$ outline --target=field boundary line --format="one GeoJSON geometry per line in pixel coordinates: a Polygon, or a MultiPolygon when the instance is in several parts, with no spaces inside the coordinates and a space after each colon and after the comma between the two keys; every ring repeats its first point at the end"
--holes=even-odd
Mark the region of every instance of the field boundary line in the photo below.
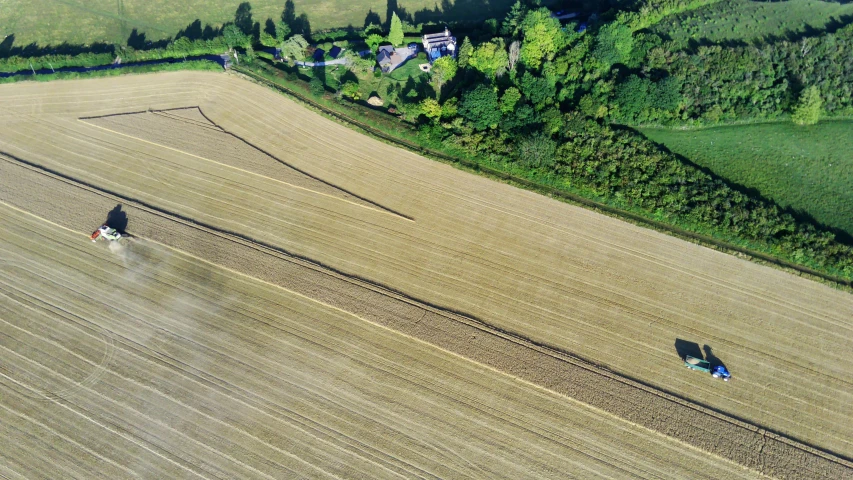
{"type": "MultiPolygon", "coordinates": [[[[790,465],[786,472],[797,478],[853,478],[853,461],[833,452],[826,451],[744,420],[647,384],[574,354],[499,328],[466,314],[416,299],[386,286],[336,269],[235,232],[207,225],[129,197],[91,185],[1,151],[0,159],[114,201],[119,201],[148,213],[250,248],[262,253],[287,261],[407,304],[425,312],[439,317],[451,328],[462,325],[485,334],[486,342],[496,343],[500,351],[514,348],[516,352],[533,351],[540,355],[536,361],[501,368],[499,361],[480,354],[472,354],[469,346],[457,343],[464,339],[447,338],[442,341],[428,338],[429,328],[437,328],[434,323],[417,321],[400,328],[386,324],[390,328],[499,371],[604,411],[616,417],[662,434],[762,473],[772,475],[767,466],[790,465]],[[673,420],[657,428],[640,410],[626,407],[624,401],[611,402],[612,398],[627,400],[626,393],[638,393],[647,399],[630,403],[643,406],[673,420]],[[556,369],[571,366],[583,381],[574,383],[555,383],[545,365],[549,364],[556,369]],[[729,426],[727,439],[739,447],[731,450],[719,444],[722,434],[711,433],[713,428],[700,428],[709,422],[729,426]],[[600,400],[589,396],[596,380],[602,378],[611,381],[598,391],[612,394],[600,400]],[[676,429],[675,425],[692,427],[687,431],[676,429]],[[768,441],[776,442],[768,449],[768,441]]],[[[347,311],[360,318],[358,313],[347,311]]]]}
{"type": "Polygon", "coordinates": [[[514,186],[582,206],[597,212],[655,230],[694,243],[730,254],[737,253],[747,256],[748,260],[761,264],[768,264],[776,268],[847,289],[853,289],[853,281],[791,262],[775,256],[731,243],[703,234],[685,229],[572,193],[529,180],[462,158],[452,156],[429,149],[364,124],[348,116],[317,103],[286,87],[275,83],[255,73],[235,66],[234,71],[264,85],[287,95],[298,101],[337,119],[369,135],[428,158],[461,166],[488,178],[504,181],[514,186]]]}

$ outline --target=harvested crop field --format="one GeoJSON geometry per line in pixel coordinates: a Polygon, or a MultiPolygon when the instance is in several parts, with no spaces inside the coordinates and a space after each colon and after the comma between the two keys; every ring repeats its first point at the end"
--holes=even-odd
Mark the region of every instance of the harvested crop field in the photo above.
{"type": "Polygon", "coordinates": [[[0,212],[3,218],[4,301],[2,418],[16,447],[0,441],[9,471],[51,477],[53,467],[73,477],[97,464],[105,476],[165,476],[521,477],[610,476],[731,478],[759,473],[792,478],[851,477],[853,369],[845,359],[853,344],[853,297],[847,293],[453,169],[370,139],[323,118],[260,86],[223,74],[177,73],[0,87],[0,212]],[[117,254],[85,238],[118,202],[124,204],[128,231],[139,238],[117,254]],[[683,368],[678,353],[692,344],[726,364],[736,378],[727,384],[683,368]],[[26,450],[51,451],[56,462],[31,464],[26,450]],[[41,331],[33,314],[55,328],[41,331]]]}

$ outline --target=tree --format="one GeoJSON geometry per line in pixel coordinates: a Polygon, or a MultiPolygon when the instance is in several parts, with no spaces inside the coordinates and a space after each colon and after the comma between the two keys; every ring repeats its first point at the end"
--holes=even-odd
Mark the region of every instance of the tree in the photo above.
{"type": "Polygon", "coordinates": [[[510,45],[509,49],[508,60],[508,66],[510,71],[513,72],[515,71],[515,67],[520,57],[520,43],[518,40],[514,40],[510,45]]]}
{"type": "Polygon", "coordinates": [[[295,60],[299,60],[304,56],[304,52],[308,45],[308,43],[302,35],[296,34],[281,44],[281,55],[287,58],[291,58],[295,60]]]}
{"type": "Polygon", "coordinates": [[[289,25],[283,21],[280,21],[275,24],[275,38],[278,44],[282,43],[287,37],[291,33],[291,29],[289,25]]]}
{"type": "Polygon", "coordinates": [[[364,30],[364,34],[366,35],[375,34],[380,34],[381,36],[382,30],[382,29],[380,25],[372,22],[365,26],[364,30]]]}
{"type": "Polygon", "coordinates": [[[243,58],[244,62],[249,64],[253,63],[257,56],[255,52],[253,46],[249,45],[245,47],[245,52],[242,58],[243,58]]]}
{"type": "Polygon", "coordinates": [[[654,87],[651,81],[646,78],[641,78],[635,75],[631,75],[626,81],[622,83],[616,88],[614,101],[618,107],[619,116],[627,122],[632,123],[648,119],[648,112],[654,87]]]}
{"type": "Polygon", "coordinates": [[[444,56],[436,59],[431,68],[431,81],[436,92],[436,97],[440,99],[441,91],[443,85],[453,79],[457,72],[458,68],[456,60],[450,56],[444,56]]]}
{"type": "Polygon", "coordinates": [[[521,98],[521,94],[519,90],[514,87],[510,87],[505,91],[500,100],[500,110],[505,114],[509,114],[514,111],[516,105],[521,98]]]}
{"type": "Polygon", "coordinates": [[[229,48],[240,47],[244,47],[251,44],[250,37],[245,34],[239,27],[232,23],[227,25],[223,28],[223,37],[229,48]]]}
{"type": "Polygon", "coordinates": [[[468,91],[463,94],[459,109],[459,114],[463,116],[472,127],[478,130],[483,130],[496,127],[501,119],[501,112],[498,105],[498,97],[495,89],[490,86],[480,84],[472,90],[468,91]]]}
{"type": "Polygon", "coordinates": [[[420,104],[420,110],[422,114],[431,120],[435,121],[439,120],[442,114],[442,108],[438,101],[434,99],[430,98],[425,98],[420,104]]]}
{"type": "Polygon", "coordinates": [[[342,85],[341,94],[345,97],[350,98],[354,101],[358,101],[361,97],[358,83],[352,81],[348,81],[342,85]]]}
{"type": "Polygon", "coordinates": [[[566,42],[565,34],[562,30],[559,21],[551,16],[551,12],[546,7],[530,12],[524,17],[521,27],[524,39],[520,51],[520,57],[526,66],[534,69],[538,68],[544,60],[552,60],[557,52],[565,46],[566,42]]]}
{"type": "Polygon", "coordinates": [[[375,33],[369,35],[365,38],[365,42],[368,46],[371,51],[375,51],[380,43],[386,40],[383,36],[375,33]]]}
{"type": "Polygon", "coordinates": [[[817,86],[812,86],[804,89],[800,97],[800,101],[792,115],[792,119],[796,125],[812,125],[818,122],[821,112],[823,103],[817,86]]]}
{"type": "Polygon", "coordinates": [[[402,23],[400,19],[394,11],[390,24],[390,30],[388,36],[388,41],[392,43],[395,46],[402,44],[404,40],[404,36],[402,23]]]}
{"type": "Polygon", "coordinates": [[[275,37],[270,34],[266,31],[260,31],[259,41],[263,46],[268,47],[274,47],[281,43],[277,41],[275,37]]]}
{"type": "Polygon", "coordinates": [[[556,87],[545,78],[533,75],[528,70],[518,81],[518,85],[523,94],[535,105],[538,110],[553,102],[556,94],[556,87]]]}
{"type": "Polygon", "coordinates": [[[463,68],[467,67],[469,59],[473,51],[473,46],[469,38],[466,36],[463,41],[458,53],[457,57],[458,65],[463,68]]]}
{"type": "Polygon", "coordinates": [[[514,4],[511,8],[502,24],[500,33],[504,36],[517,36],[523,20],[528,12],[528,7],[519,0],[514,4]]]}
{"type": "Polygon", "coordinates": [[[614,64],[627,62],[631,56],[634,45],[634,39],[631,31],[629,27],[617,22],[612,23],[602,26],[597,37],[596,45],[593,51],[593,55],[602,65],[605,69],[609,69],[614,64]]]}
{"type": "Polygon", "coordinates": [[[450,98],[442,105],[441,116],[443,118],[452,118],[456,116],[458,112],[458,106],[456,98],[450,98]]]}
{"type": "Polygon", "coordinates": [[[495,76],[496,72],[507,67],[509,61],[507,53],[501,46],[491,42],[487,42],[477,47],[470,56],[468,62],[471,67],[483,73],[485,76],[490,78],[495,76]]]}
{"type": "Polygon", "coordinates": [[[537,132],[532,135],[526,137],[519,142],[517,150],[517,154],[521,163],[526,166],[534,168],[552,166],[556,160],[557,143],[548,135],[542,132],[537,132]]]}
{"type": "Polygon", "coordinates": [[[321,79],[315,76],[309,83],[309,87],[311,94],[318,97],[323,95],[325,92],[325,88],[321,79]]]}
{"type": "Polygon", "coordinates": [[[366,75],[370,73],[374,70],[375,60],[370,56],[363,58],[357,53],[351,50],[346,50],[344,53],[345,64],[346,68],[358,76],[359,75],[366,75]]]}

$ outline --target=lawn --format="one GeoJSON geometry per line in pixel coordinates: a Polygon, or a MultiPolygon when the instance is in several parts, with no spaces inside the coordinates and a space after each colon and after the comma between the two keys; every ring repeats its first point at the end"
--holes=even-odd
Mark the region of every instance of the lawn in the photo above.
{"type": "Polygon", "coordinates": [[[769,36],[778,36],[814,33],[827,29],[838,22],[849,23],[853,20],[853,3],[843,4],[819,0],[792,0],[780,2],[760,2],[749,0],[726,0],[702,8],[666,18],[654,28],[655,32],[668,35],[675,40],[685,42],[693,40],[713,43],[732,40],[750,41],[769,36]]]}
{"type": "Polygon", "coordinates": [[[428,83],[430,75],[419,69],[418,65],[427,62],[425,55],[421,52],[418,57],[410,59],[389,74],[383,74],[379,76],[369,75],[356,77],[345,68],[339,65],[322,68],[303,68],[299,69],[300,76],[307,81],[316,76],[320,76],[329,91],[337,90],[341,82],[352,81],[357,81],[361,95],[363,100],[367,100],[371,95],[377,95],[385,101],[384,107],[399,106],[401,102],[406,103],[416,103],[427,97],[434,97],[434,91],[428,83]]]}
{"type": "MultiPolygon", "coordinates": [[[[196,20],[216,27],[233,19],[241,0],[185,0],[177,1],[153,0],[0,0],[0,42],[8,35],[14,35],[14,45],[19,47],[35,42],[42,46],[67,42],[73,44],[89,44],[99,41],[110,43],[125,43],[134,28],[145,34],[148,41],[170,38],[196,20]]],[[[421,23],[428,20],[459,21],[479,21],[488,18],[502,18],[515,0],[459,0],[447,2],[437,2],[433,0],[402,0],[390,2],[398,5],[396,12],[409,16],[412,22],[421,23]]],[[[370,12],[385,22],[389,1],[373,0],[359,0],[348,2],[332,0],[294,0],[297,15],[306,13],[313,31],[348,26],[362,27],[370,12]]],[[[250,2],[253,19],[264,25],[267,18],[279,20],[286,0],[254,0],[250,2]]]]}
{"type": "Polygon", "coordinates": [[[814,126],[799,127],[789,123],[777,123],[742,126],[729,126],[685,131],[651,128],[640,129],[646,136],[695,163],[710,170],[734,183],[757,190],[764,196],[783,206],[807,213],[820,223],[842,230],[853,236],[853,121],[824,121],[814,126]]]}

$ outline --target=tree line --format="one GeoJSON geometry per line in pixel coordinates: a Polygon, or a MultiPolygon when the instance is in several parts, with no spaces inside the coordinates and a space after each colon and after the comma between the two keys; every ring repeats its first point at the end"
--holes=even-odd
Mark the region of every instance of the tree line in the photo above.
{"type": "Polygon", "coordinates": [[[853,279],[853,249],[817,226],[798,220],[773,203],[747,195],[718,178],[678,159],[636,132],[617,125],[651,122],[686,124],[749,118],[774,118],[789,116],[799,123],[812,123],[821,115],[851,114],[851,89],[853,85],[853,27],[796,42],[783,42],[751,47],[703,47],[694,52],[682,51],[648,31],[633,29],[643,21],[630,24],[616,20],[579,32],[576,25],[563,26],[545,9],[528,8],[519,2],[503,22],[500,36],[476,45],[464,39],[457,60],[451,79],[444,74],[435,98],[420,102],[421,142],[474,157],[524,177],[574,190],[624,208],[643,211],[650,216],[834,274],[853,279]]]}

